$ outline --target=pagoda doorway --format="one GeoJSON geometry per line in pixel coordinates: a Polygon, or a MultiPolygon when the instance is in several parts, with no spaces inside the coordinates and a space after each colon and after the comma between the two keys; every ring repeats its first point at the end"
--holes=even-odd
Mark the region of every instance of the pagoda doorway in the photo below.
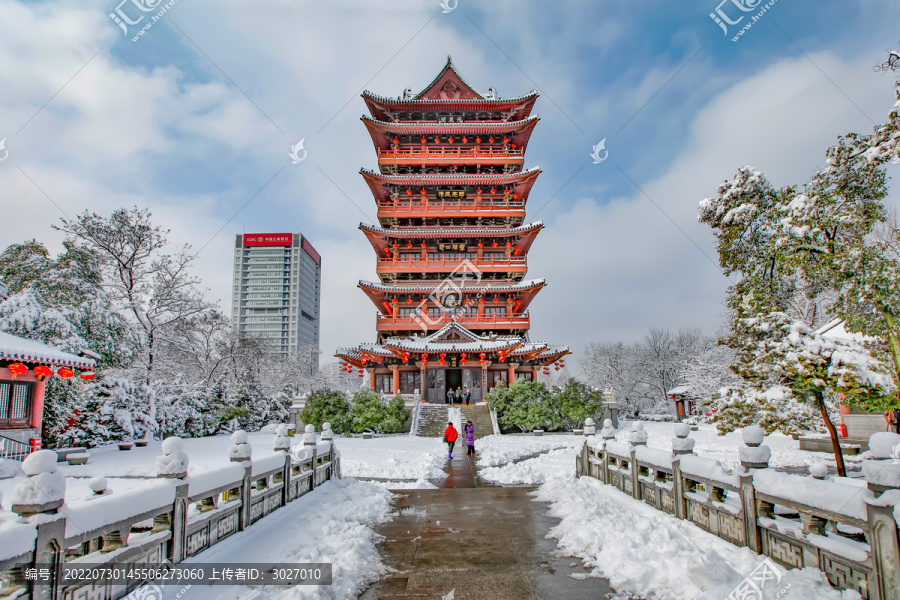
{"type": "Polygon", "coordinates": [[[447,391],[453,390],[455,392],[457,389],[462,387],[463,379],[461,369],[446,369],[446,375],[447,391]]]}

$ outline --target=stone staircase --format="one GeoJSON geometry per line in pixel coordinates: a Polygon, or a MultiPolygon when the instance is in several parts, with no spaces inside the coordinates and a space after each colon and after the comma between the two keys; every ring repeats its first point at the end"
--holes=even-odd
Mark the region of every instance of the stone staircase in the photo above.
{"type": "MultiPolygon", "coordinates": [[[[449,419],[448,411],[451,405],[420,403],[419,408],[418,426],[416,435],[420,437],[435,437],[442,438],[449,419]]],[[[476,428],[476,439],[491,435],[493,431],[489,409],[485,405],[479,406],[454,405],[462,410],[464,423],[471,420],[476,428]]]]}
{"type": "Polygon", "coordinates": [[[478,406],[473,405],[471,406],[460,406],[463,416],[464,426],[466,421],[471,421],[475,426],[476,440],[493,434],[493,428],[489,408],[485,405],[478,406]]]}

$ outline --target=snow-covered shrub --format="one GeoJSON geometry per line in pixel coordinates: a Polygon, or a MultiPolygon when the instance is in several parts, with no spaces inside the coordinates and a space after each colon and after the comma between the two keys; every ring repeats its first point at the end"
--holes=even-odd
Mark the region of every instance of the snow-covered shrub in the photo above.
{"type": "Polygon", "coordinates": [[[810,431],[822,431],[821,417],[812,406],[797,400],[790,389],[783,386],[773,386],[764,391],[749,388],[745,389],[723,389],[714,401],[715,411],[710,419],[716,426],[721,435],[749,425],[758,425],[768,434],[779,431],[787,435],[801,435],[810,431]]]}
{"type": "Polygon", "coordinates": [[[304,408],[300,414],[300,419],[305,423],[309,423],[321,428],[322,423],[329,422],[336,433],[346,433],[349,416],[350,404],[345,394],[340,391],[324,388],[313,391],[307,396],[304,408]]]}
{"type": "Polygon", "coordinates": [[[124,378],[107,378],[86,387],[73,414],[73,424],[64,431],[60,438],[66,445],[93,447],[107,442],[149,438],[158,431],[156,389],[145,382],[124,378]]]}
{"type": "Polygon", "coordinates": [[[402,431],[408,415],[403,398],[397,395],[385,400],[378,394],[370,390],[361,390],[352,396],[348,417],[347,430],[352,433],[360,433],[366,430],[382,433],[396,433],[402,431]]]}

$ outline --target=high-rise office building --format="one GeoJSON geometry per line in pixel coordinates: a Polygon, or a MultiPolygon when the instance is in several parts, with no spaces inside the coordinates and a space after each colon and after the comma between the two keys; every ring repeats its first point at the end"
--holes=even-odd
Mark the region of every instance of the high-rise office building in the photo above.
{"type": "Polygon", "coordinates": [[[246,335],[263,339],[284,356],[301,351],[311,351],[313,369],[318,368],[318,349],[320,342],[320,311],[321,257],[306,237],[298,233],[237,234],[234,255],[232,321],[235,330],[246,335]]]}

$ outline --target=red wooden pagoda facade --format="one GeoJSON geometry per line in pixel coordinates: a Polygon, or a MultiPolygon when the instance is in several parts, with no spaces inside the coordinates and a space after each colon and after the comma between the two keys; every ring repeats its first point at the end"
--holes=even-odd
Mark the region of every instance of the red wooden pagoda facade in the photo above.
{"type": "Polygon", "coordinates": [[[542,280],[526,280],[528,252],[543,223],[525,223],[526,202],[540,169],[523,170],[524,154],[538,117],[530,115],[538,93],[501,100],[493,89],[483,96],[462,79],[449,61],[432,83],[415,96],[408,89],[400,99],[384,98],[365,91],[362,95],[371,115],[362,119],[373,140],[378,159],[379,172],[361,171],[376,200],[378,225],[359,225],[376,252],[378,282],[358,283],[379,311],[376,320],[377,342],[337,351],[346,371],[369,372],[373,389],[389,393],[411,393],[418,388],[428,402],[444,402],[448,390],[460,387],[478,401],[499,381],[508,384],[517,378],[533,379],[539,371],[559,367],[569,348],[529,341],[529,304],[546,283],[542,280]]]}

